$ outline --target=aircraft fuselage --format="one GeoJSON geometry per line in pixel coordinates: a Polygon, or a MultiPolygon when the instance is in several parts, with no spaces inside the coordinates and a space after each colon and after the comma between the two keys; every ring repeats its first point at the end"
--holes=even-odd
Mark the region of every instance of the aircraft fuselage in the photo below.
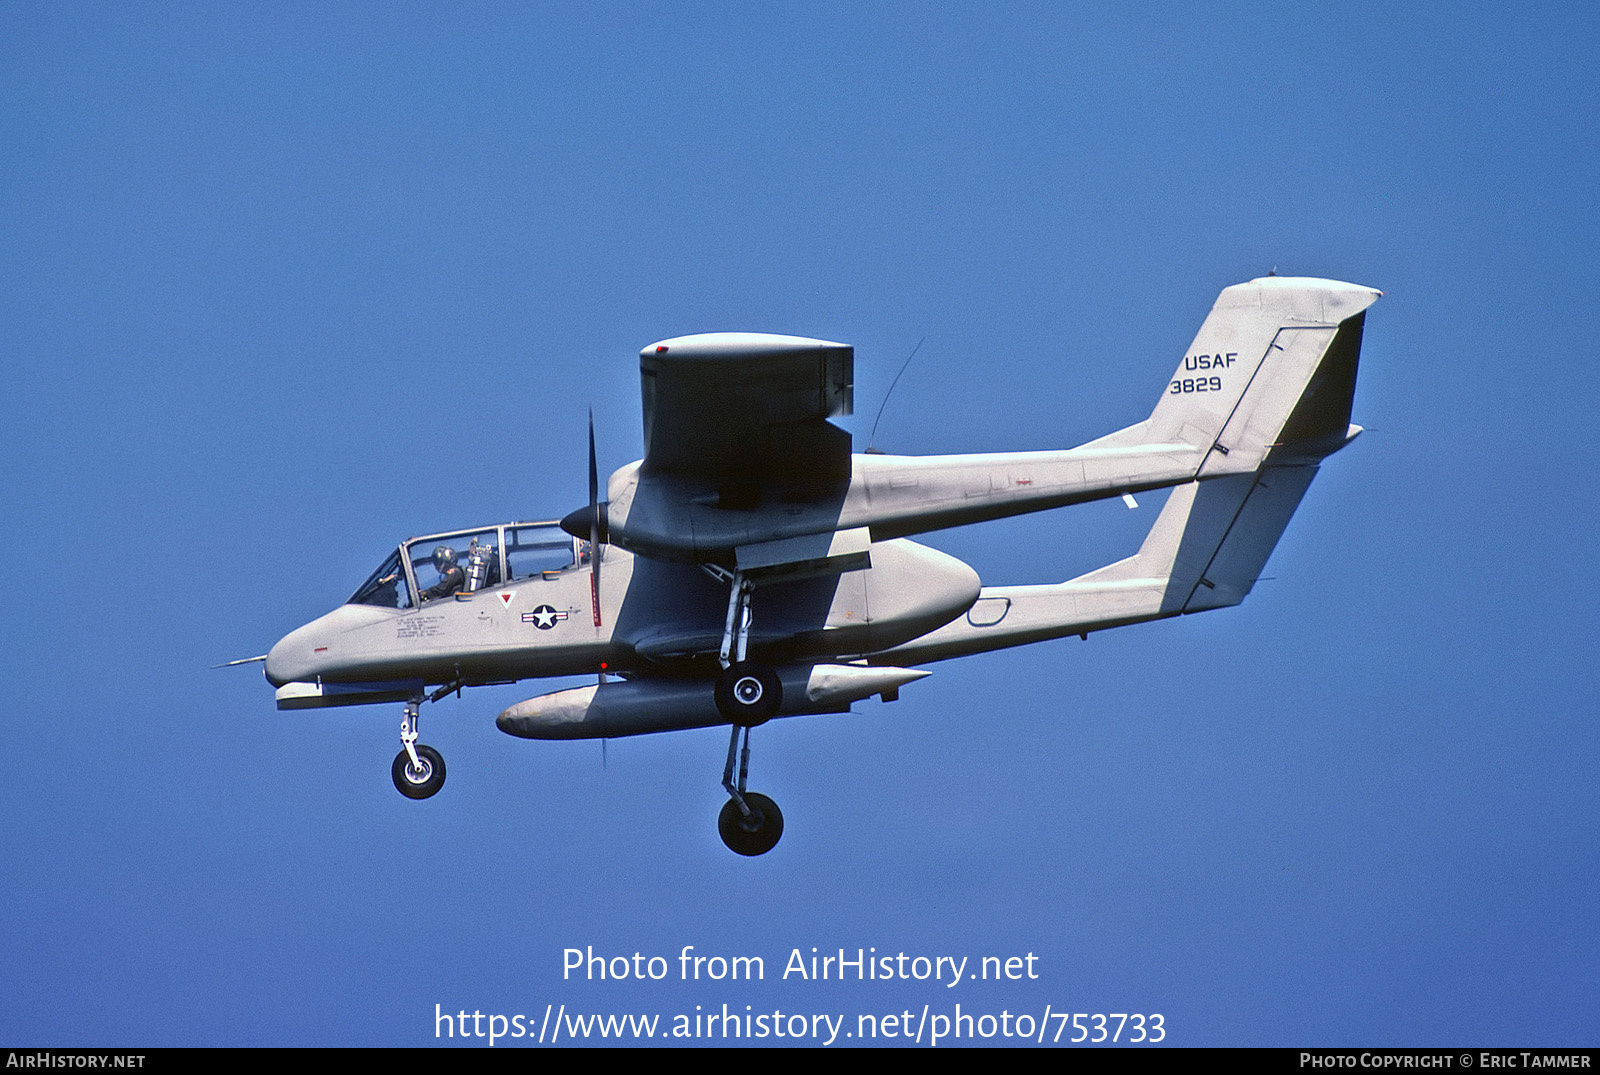
{"type": "MultiPolygon", "coordinates": [[[[291,706],[363,703],[422,685],[477,685],[543,677],[646,670],[667,674],[714,671],[727,603],[727,585],[695,567],[638,558],[620,548],[604,549],[598,627],[591,600],[589,568],[576,563],[563,570],[538,572],[477,590],[426,600],[406,609],[350,602],[287,635],[268,654],[265,674],[291,706]],[[342,685],[371,688],[299,696],[293,684],[342,685]]],[[[963,562],[908,540],[873,543],[868,566],[843,573],[768,582],[755,592],[749,647],[771,663],[812,662],[870,653],[917,638],[966,612],[981,589],[977,574],[963,562]]],[[[414,543],[423,546],[450,540],[445,534],[414,543]]]]}

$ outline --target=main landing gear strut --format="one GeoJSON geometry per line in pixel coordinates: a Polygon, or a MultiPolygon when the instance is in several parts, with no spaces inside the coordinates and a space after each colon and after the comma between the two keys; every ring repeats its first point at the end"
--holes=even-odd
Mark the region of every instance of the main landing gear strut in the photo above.
{"type": "Polygon", "coordinates": [[[719,835],[730,850],[745,856],[758,856],[772,849],[781,837],[783,829],[783,817],[775,802],[767,796],[745,790],[748,767],[750,727],[737,725],[733,726],[722,783],[731,796],[720,812],[718,820],[719,835]],[[737,786],[732,780],[736,754],[739,761],[737,786]],[[740,737],[744,746],[740,749],[740,737]]]}
{"type": "Polygon", "coordinates": [[[721,714],[736,726],[754,727],[764,723],[779,712],[782,702],[782,686],[774,670],[768,666],[747,660],[748,641],[752,618],[751,597],[753,585],[743,573],[709,565],[707,570],[730,586],[730,598],[719,655],[722,671],[715,683],[715,700],[721,714]]]}
{"type": "Polygon", "coordinates": [[[750,603],[752,584],[741,572],[709,567],[716,576],[730,585],[729,605],[719,656],[723,669],[715,684],[715,700],[720,713],[733,724],[722,783],[731,797],[719,813],[718,831],[727,848],[743,856],[758,856],[772,849],[783,833],[783,817],[775,802],[765,795],[746,790],[750,730],[776,715],[782,704],[782,684],[772,668],[747,660],[748,637],[752,618],[750,603]],[[737,783],[733,779],[736,758],[739,764],[737,783]]]}

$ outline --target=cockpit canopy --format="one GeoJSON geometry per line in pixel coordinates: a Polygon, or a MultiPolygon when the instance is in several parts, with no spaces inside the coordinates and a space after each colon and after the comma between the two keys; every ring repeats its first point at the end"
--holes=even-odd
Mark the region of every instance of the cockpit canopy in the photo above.
{"type": "Polygon", "coordinates": [[[589,563],[589,543],[564,533],[556,521],[528,523],[511,523],[413,538],[399,545],[347,602],[404,610],[461,592],[470,593],[514,582],[555,578],[589,563]]]}

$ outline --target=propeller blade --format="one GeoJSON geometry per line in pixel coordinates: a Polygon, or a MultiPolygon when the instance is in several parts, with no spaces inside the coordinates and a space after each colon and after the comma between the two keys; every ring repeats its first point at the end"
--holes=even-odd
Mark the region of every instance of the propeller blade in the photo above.
{"type": "Polygon", "coordinates": [[[592,407],[589,411],[589,490],[591,578],[591,596],[594,626],[598,629],[602,624],[600,597],[601,550],[598,493],[598,476],[592,407]]]}
{"type": "Polygon", "coordinates": [[[589,466],[588,472],[589,482],[589,502],[592,511],[598,502],[598,476],[593,416],[591,407],[588,416],[588,444],[589,454],[588,458],[589,466]]]}

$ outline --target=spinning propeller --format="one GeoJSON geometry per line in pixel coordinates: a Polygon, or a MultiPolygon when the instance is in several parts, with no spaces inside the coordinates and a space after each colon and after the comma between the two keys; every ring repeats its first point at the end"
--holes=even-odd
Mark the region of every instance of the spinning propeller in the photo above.
{"type": "Polygon", "coordinates": [[[608,537],[607,518],[607,504],[600,500],[592,407],[589,413],[588,448],[589,503],[586,507],[575,510],[561,520],[562,529],[572,535],[589,541],[591,565],[591,596],[594,626],[599,627],[602,623],[600,599],[601,547],[608,537]]]}

